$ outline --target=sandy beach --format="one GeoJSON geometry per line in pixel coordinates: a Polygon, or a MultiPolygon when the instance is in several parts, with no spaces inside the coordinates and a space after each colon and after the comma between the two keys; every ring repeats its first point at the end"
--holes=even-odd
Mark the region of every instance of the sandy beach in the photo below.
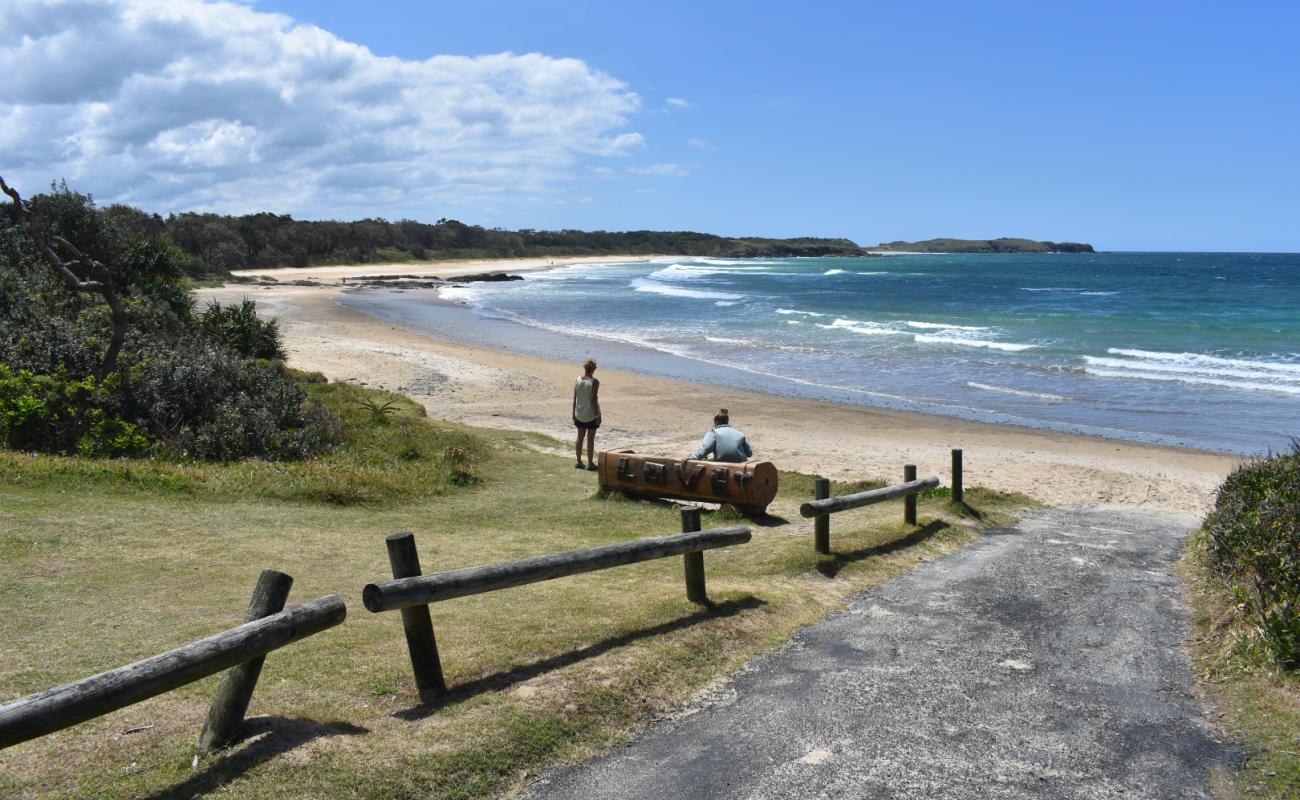
{"type": "MultiPolygon", "coordinates": [[[[966,484],[1020,492],[1050,505],[1146,507],[1201,514],[1212,504],[1214,489],[1240,459],[1233,456],[918,414],[804,400],[602,369],[600,449],[631,447],[639,452],[683,456],[693,450],[717,408],[727,406],[736,425],[748,433],[760,456],[783,467],[839,478],[901,478],[903,464],[916,463],[921,474],[935,474],[948,483],[950,448],[964,449],[966,484]]],[[[321,286],[270,286],[236,285],[201,291],[201,296],[228,302],[246,296],[256,300],[262,314],[279,318],[292,366],[405,394],[423,403],[431,416],[479,426],[529,430],[571,441],[570,400],[573,381],[581,369],[575,364],[435,339],[376,319],[336,303],[344,278],[383,274],[449,277],[488,271],[524,272],[561,265],[547,258],[512,261],[374,265],[244,272],[240,275],[319,281],[321,286]]],[[[564,264],[613,261],[614,258],[564,259],[564,264]]]]}

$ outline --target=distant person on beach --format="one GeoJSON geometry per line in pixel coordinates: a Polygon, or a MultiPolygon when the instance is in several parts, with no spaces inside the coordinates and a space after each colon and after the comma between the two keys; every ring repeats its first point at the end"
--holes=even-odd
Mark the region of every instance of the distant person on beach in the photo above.
{"type": "Polygon", "coordinates": [[[716,460],[721,462],[742,463],[753,457],[753,450],[745,433],[730,425],[728,409],[723,408],[713,418],[714,427],[706,434],[701,445],[690,458],[698,460],[707,458],[712,453],[716,460]]]}
{"type": "Polygon", "coordinates": [[[587,439],[587,455],[588,463],[585,468],[593,471],[597,469],[594,457],[596,432],[601,422],[601,415],[598,397],[599,381],[593,376],[598,364],[592,359],[588,359],[583,366],[585,374],[575,381],[572,409],[573,422],[577,429],[575,469],[583,469],[582,453],[584,437],[587,439]]]}

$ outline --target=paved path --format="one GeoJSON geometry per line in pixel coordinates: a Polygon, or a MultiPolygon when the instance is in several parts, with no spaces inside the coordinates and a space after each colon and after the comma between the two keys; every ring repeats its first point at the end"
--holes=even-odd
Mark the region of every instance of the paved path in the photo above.
{"type": "Polygon", "coordinates": [[[1171,570],[1194,518],[1100,510],[1054,510],[1032,515],[1017,526],[995,532],[951,557],[922,565],[907,576],[854,597],[847,611],[799,633],[785,650],[760,658],[687,715],[653,727],[631,744],[591,763],[546,774],[530,791],[536,798],[1026,798],[1203,798],[1208,770],[1233,758],[1206,723],[1194,694],[1184,644],[1188,621],[1171,570]]]}

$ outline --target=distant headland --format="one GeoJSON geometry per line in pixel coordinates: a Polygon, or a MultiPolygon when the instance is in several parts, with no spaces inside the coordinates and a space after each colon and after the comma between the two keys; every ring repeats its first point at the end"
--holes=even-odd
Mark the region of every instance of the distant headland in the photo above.
{"type": "Polygon", "coordinates": [[[869,250],[879,252],[963,253],[1094,253],[1093,246],[1086,243],[1039,241],[1020,238],[1003,238],[983,240],[940,238],[913,242],[897,241],[882,244],[869,250]]]}

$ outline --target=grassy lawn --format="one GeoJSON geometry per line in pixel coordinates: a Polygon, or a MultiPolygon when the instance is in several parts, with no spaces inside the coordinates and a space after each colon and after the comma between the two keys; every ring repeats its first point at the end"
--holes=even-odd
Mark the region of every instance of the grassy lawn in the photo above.
{"type": "MultiPolygon", "coordinates": [[[[675,506],[599,495],[594,476],[536,448],[549,443],[534,435],[472,429],[426,420],[411,402],[343,384],[313,384],[309,389],[345,417],[346,447],[308,463],[168,464],[144,461],[103,461],[0,453],[0,702],[131,662],[239,623],[260,569],[276,568],[295,577],[290,605],[335,592],[349,604],[345,624],[269,655],[250,708],[249,737],[192,768],[193,751],[216,681],[215,677],[0,753],[0,795],[53,797],[189,797],[219,789],[222,797],[479,797],[513,790],[544,765],[577,760],[624,740],[632,729],[675,708],[758,653],[779,647],[793,631],[839,609],[848,595],[971,542],[984,524],[1004,522],[1031,501],[970,488],[966,508],[954,507],[942,489],[921,498],[919,527],[902,526],[900,501],[834,516],[831,557],[813,553],[811,522],[798,518],[797,505],[812,496],[810,476],[783,472],[781,494],[749,544],[705,553],[711,610],[686,602],[681,559],[671,558],[440,603],[430,607],[452,695],[438,706],[421,706],[416,696],[398,613],[370,614],[360,602],[363,584],[389,576],[384,536],[413,530],[426,573],[676,532],[681,524],[675,506]]],[[[737,523],[735,515],[705,512],[704,529],[737,523]]]]}

